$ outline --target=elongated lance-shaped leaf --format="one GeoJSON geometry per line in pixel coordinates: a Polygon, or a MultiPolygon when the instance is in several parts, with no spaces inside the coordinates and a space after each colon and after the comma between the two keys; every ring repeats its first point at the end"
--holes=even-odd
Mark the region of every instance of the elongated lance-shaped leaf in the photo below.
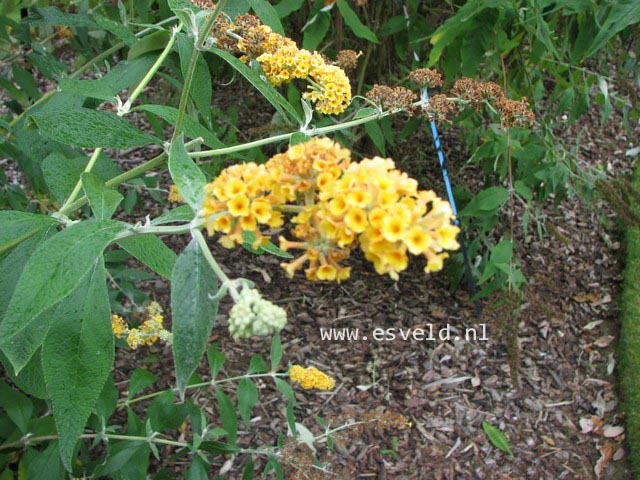
{"type": "Polygon", "coordinates": [[[116,190],[106,187],[105,182],[96,175],[90,172],[86,172],[81,175],[82,185],[92,210],[96,218],[100,220],[109,220],[124,197],[116,190]]]}
{"type": "Polygon", "coordinates": [[[109,220],[102,221],[90,220],[72,225],[50,238],[39,247],[30,258],[19,279],[3,320],[0,324],[0,347],[12,341],[14,336],[27,327],[38,315],[70,294],[76,287],[84,275],[91,269],[106,247],[121,232],[126,228],[126,224],[109,220]]]}
{"type": "Polygon", "coordinates": [[[135,257],[141,262],[153,270],[160,275],[169,280],[171,279],[172,270],[177,259],[177,255],[161,240],[153,234],[147,234],[145,235],[139,235],[132,237],[128,237],[117,242],[124,249],[135,257]]]}
{"type": "Polygon", "coordinates": [[[218,299],[211,298],[218,292],[218,279],[205,257],[196,239],[194,239],[179,257],[173,269],[172,280],[171,302],[173,317],[173,347],[177,384],[181,397],[184,397],[184,393],[190,377],[198,365],[207,347],[208,340],[215,322],[218,306],[218,299]]]}
{"type": "Polygon", "coordinates": [[[509,454],[509,455],[513,455],[508,443],[507,439],[503,432],[486,421],[483,420],[482,427],[487,436],[493,445],[502,451],[509,454]]]}
{"type": "Polygon", "coordinates": [[[114,339],[111,328],[109,299],[106,283],[106,274],[101,256],[71,294],[60,303],[54,314],[53,325],[44,341],[42,359],[46,385],[51,398],[55,422],[59,438],[60,453],[64,466],[71,472],[74,447],[85,426],[87,419],[96,405],[101,392],[113,364],[114,356],[114,339]]]}
{"type": "Polygon", "coordinates": [[[189,156],[184,144],[183,137],[181,134],[172,144],[170,148],[168,165],[171,176],[178,188],[180,193],[187,203],[190,205],[194,212],[198,212],[201,208],[204,200],[204,187],[206,183],[206,178],[203,172],[193,161],[189,156]]]}
{"type": "Polygon", "coordinates": [[[56,220],[48,216],[10,210],[11,211],[0,211],[0,224],[2,227],[0,230],[0,253],[6,251],[40,231],[57,224],[56,220]]]}

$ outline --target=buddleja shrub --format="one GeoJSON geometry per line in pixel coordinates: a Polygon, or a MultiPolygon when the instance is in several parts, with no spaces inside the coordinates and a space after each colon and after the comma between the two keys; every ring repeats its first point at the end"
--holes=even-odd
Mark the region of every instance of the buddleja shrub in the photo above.
{"type": "MultiPolygon", "coordinates": [[[[275,11],[266,0],[249,1],[255,16],[225,8],[225,1],[193,5],[182,0],[169,0],[173,16],[134,33],[120,23],[99,14],[65,14],[55,8],[31,9],[31,19],[39,26],[66,24],[80,31],[105,30],[123,40],[86,64],[95,64],[128,45],[130,58],[113,66],[107,75],[96,80],[78,80],[76,75],[54,75],[59,88],[39,97],[9,123],[2,122],[8,137],[2,149],[17,160],[41,201],[41,214],[14,210],[0,211],[0,360],[19,391],[0,381],[0,402],[9,417],[0,421],[2,478],[11,478],[15,461],[27,478],[45,478],[63,478],[65,470],[84,477],[145,478],[151,453],[160,460],[159,445],[175,447],[174,458],[189,457],[189,478],[208,478],[208,464],[220,455],[261,455],[267,457],[265,473],[274,470],[279,478],[300,471],[310,479],[332,468],[317,461],[314,443],[337,436],[348,427],[355,433],[370,425],[383,428],[406,426],[402,416],[373,412],[362,418],[317,419],[323,433],[315,435],[294,417],[295,393],[286,378],[304,388],[333,389],[334,379],[313,367],[281,366],[283,354],[279,333],[287,323],[286,311],[270,302],[250,280],[228,277],[211,253],[202,230],[229,249],[240,245],[254,253],[282,256],[284,269],[291,278],[301,269],[310,281],[347,281],[351,273],[347,258],[359,247],[377,272],[397,279],[412,257],[423,257],[425,272],[437,272],[458,244],[451,206],[395,167],[393,160],[379,157],[354,161],[349,150],[325,135],[403,112],[441,118],[460,106],[498,98],[506,122],[528,117],[525,103],[510,103],[497,92],[465,99],[463,93],[426,102],[404,87],[375,87],[365,99],[353,100],[349,79],[341,65],[356,61],[354,52],[342,52],[336,61],[301,48],[285,36],[275,11]],[[291,132],[244,144],[227,146],[215,135],[211,115],[211,80],[206,60],[218,57],[251,83],[267,99],[291,132]],[[120,248],[171,282],[172,329],[168,332],[161,305],[149,301],[136,323],[110,302],[106,264],[120,248]],[[187,203],[141,224],[112,219],[124,199],[117,187],[165,163],[174,183],[169,200],[187,203]],[[154,375],[140,368],[132,373],[126,399],[120,400],[111,375],[115,347],[138,348],[160,341],[171,345],[175,364],[175,388],[139,396],[140,391],[156,382],[154,375]],[[269,377],[287,400],[288,440],[281,437],[270,447],[254,449],[238,447],[239,418],[247,429],[260,395],[254,379],[269,377]],[[208,345],[221,298],[229,293],[235,303],[228,313],[228,331],[237,342],[258,336],[273,336],[269,363],[260,355],[253,356],[247,373],[236,378],[219,376],[226,358],[216,345],[208,345]],[[247,162],[228,166],[210,183],[196,159],[236,154],[267,144],[289,141],[266,163],[247,162]],[[138,102],[149,82],[159,71],[181,90],[178,107],[138,102]],[[122,173],[105,153],[105,149],[124,150],[147,145],[162,146],[164,153],[122,173]],[[174,126],[170,139],[143,131],[126,119],[134,112],[145,112],[174,126]],[[205,412],[188,398],[187,392],[212,386],[220,423],[211,423],[205,412]],[[186,234],[192,240],[178,257],[159,237],[168,234],[186,234]],[[275,88],[295,81],[302,89],[300,106],[292,104],[275,88]],[[193,374],[206,353],[212,379],[203,383],[193,374]],[[151,400],[144,422],[131,406],[143,400],[151,400]],[[125,409],[128,420],[126,426],[111,423],[114,412],[125,409]],[[224,383],[236,383],[236,403],[220,388],[224,383]],[[288,221],[294,226],[276,239],[270,234],[288,221]],[[105,455],[96,460],[90,447],[100,444],[105,455]],[[162,433],[179,429],[182,434],[179,441],[162,433]],[[87,160],[83,149],[93,150],[87,160]]],[[[417,87],[441,85],[437,72],[422,69],[411,76],[417,87]]],[[[246,460],[244,478],[254,477],[253,460],[246,460]]]]}

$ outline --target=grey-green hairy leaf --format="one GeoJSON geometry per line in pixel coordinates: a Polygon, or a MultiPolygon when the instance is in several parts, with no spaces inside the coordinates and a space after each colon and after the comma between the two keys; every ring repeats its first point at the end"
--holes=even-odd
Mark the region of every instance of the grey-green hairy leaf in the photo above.
{"type": "Polygon", "coordinates": [[[210,50],[228,63],[243,76],[270,102],[283,118],[288,118],[297,124],[301,124],[301,119],[294,107],[290,105],[286,99],[279,93],[275,89],[267,80],[262,78],[241,61],[234,56],[227,52],[216,48],[210,50]]]}
{"type": "Polygon", "coordinates": [[[182,196],[196,213],[201,209],[204,199],[204,187],[206,183],[206,178],[204,174],[189,156],[184,144],[182,135],[172,143],[169,152],[169,159],[168,163],[171,176],[174,182],[177,186],[182,196]]]}
{"type": "Polygon", "coordinates": [[[218,280],[206,259],[196,239],[194,239],[179,257],[173,269],[172,278],[171,303],[173,316],[173,350],[175,362],[177,385],[182,397],[190,376],[195,370],[207,347],[208,340],[215,322],[218,306],[218,299],[211,299],[218,291],[218,280]]]}
{"type": "MultiPolygon", "coordinates": [[[[42,170],[47,185],[57,200],[61,203],[66,199],[73,189],[84,170],[89,160],[87,156],[77,157],[68,157],[59,152],[55,151],[45,157],[42,166],[42,170]]],[[[91,172],[104,182],[120,174],[120,170],[111,159],[102,153],[98,158],[91,172]]]]}
{"type": "Polygon", "coordinates": [[[17,245],[42,230],[52,227],[57,224],[56,220],[47,216],[17,211],[10,210],[8,211],[0,211],[0,225],[2,225],[2,229],[0,229],[0,253],[1,253],[17,245]]]}
{"type": "Polygon", "coordinates": [[[194,213],[192,208],[188,205],[181,205],[181,206],[174,208],[150,221],[152,226],[160,225],[172,223],[187,223],[192,221],[194,217],[194,213]]]}
{"type": "Polygon", "coordinates": [[[59,304],[55,316],[55,328],[50,329],[43,346],[43,367],[47,389],[50,394],[56,426],[60,441],[59,448],[64,467],[71,471],[74,446],[82,432],[89,416],[96,404],[113,364],[114,354],[114,343],[110,319],[111,315],[103,259],[98,259],[93,269],[88,272],[76,290],[59,304]]]}
{"type": "Polygon", "coordinates": [[[171,280],[171,275],[176,261],[178,257],[165,243],[153,234],[146,234],[120,239],[117,243],[141,262],[166,279],[171,280]]]}
{"type": "Polygon", "coordinates": [[[139,130],[122,118],[110,113],[81,107],[79,108],[63,108],[47,109],[36,114],[31,117],[42,132],[51,138],[65,144],[86,148],[114,148],[123,149],[157,143],[161,143],[160,139],[139,130]]]}
{"type": "Polygon", "coordinates": [[[121,61],[110,70],[104,77],[97,79],[80,80],[67,78],[60,79],[59,83],[61,91],[76,95],[105,100],[112,100],[116,94],[126,88],[138,83],[142,79],[156,59],[156,55],[150,54],[126,61],[121,61]]]}
{"type": "Polygon", "coordinates": [[[95,217],[100,220],[105,220],[110,219],[120,203],[124,198],[118,191],[106,187],[104,180],[100,179],[96,174],[89,172],[84,172],[81,177],[83,188],[95,217]]]}
{"type": "Polygon", "coordinates": [[[70,294],[76,287],[86,273],[91,269],[106,247],[125,227],[123,223],[107,220],[103,221],[89,220],[72,225],[43,243],[33,254],[24,269],[0,327],[0,346],[10,342],[14,336],[29,325],[39,314],[70,294]]]}
{"type": "MultiPolygon", "coordinates": [[[[200,137],[204,140],[204,143],[212,148],[221,148],[225,146],[217,137],[215,134],[202,125],[195,119],[189,115],[185,115],[183,130],[187,137],[194,139],[200,137]]],[[[178,109],[166,105],[142,105],[133,109],[146,111],[158,116],[172,125],[176,125],[178,109]]]]}

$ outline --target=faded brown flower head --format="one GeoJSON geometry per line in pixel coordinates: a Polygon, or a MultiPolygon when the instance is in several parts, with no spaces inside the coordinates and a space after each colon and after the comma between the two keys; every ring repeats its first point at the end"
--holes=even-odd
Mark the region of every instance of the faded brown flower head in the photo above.
{"type": "Polygon", "coordinates": [[[429,120],[434,120],[437,122],[450,122],[450,116],[457,110],[455,102],[451,100],[444,94],[438,94],[430,97],[428,105],[423,106],[422,110],[429,120]]]}
{"type": "Polygon", "coordinates": [[[525,96],[520,100],[514,100],[503,97],[496,102],[496,109],[500,112],[502,121],[502,126],[506,127],[511,126],[520,126],[525,127],[532,124],[535,118],[535,114],[531,111],[529,103],[525,96]]]}
{"type": "Polygon", "coordinates": [[[210,10],[216,9],[215,8],[215,3],[211,0],[191,0],[192,3],[197,6],[203,9],[210,10]]]}
{"type": "Polygon", "coordinates": [[[422,87],[432,88],[439,87],[443,85],[443,80],[441,74],[434,69],[425,68],[421,68],[413,71],[409,74],[410,79],[419,86],[422,87]]]}
{"type": "Polygon", "coordinates": [[[336,59],[335,64],[341,68],[346,71],[354,70],[357,66],[358,62],[358,58],[362,55],[362,52],[357,52],[353,50],[342,50],[338,52],[336,59]]]}
{"type": "Polygon", "coordinates": [[[413,104],[417,99],[417,95],[413,92],[403,87],[392,87],[376,84],[366,95],[366,97],[385,110],[393,110],[398,109],[405,110],[411,114],[414,108],[413,104]]]}

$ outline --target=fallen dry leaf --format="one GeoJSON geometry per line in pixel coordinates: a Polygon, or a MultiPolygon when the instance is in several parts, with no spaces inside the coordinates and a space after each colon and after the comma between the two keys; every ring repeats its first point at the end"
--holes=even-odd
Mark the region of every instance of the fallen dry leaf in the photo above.
{"type": "Polygon", "coordinates": [[[594,468],[594,472],[598,478],[600,478],[607,464],[612,457],[615,452],[618,448],[617,444],[610,442],[606,442],[603,446],[598,448],[600,452],[601,456],[594,468]]]}
{"type": "Polygon", "coordinates": [[[572,296],[573,300],[579,303],[595,303],[599,301],[600,299],[600,294],[595,292],[590,292],[592,293],[583,293],[572,296]]]}
{"type": "Polygon", "coordinates": [[[598,347],[603,348],[604,348],[608,346],[612,343],[615,338],[614,336],[610,335],[606,335],[597,339],[593,344],[598,347]]]}
{"type": "Polygon", "coordinates": [[[624,433],[625,430],[623,426],[618,426],[606,425],[603,429],[603,433],[605,437],[609,438],[613,438],[618,436],[624,433]]]}

